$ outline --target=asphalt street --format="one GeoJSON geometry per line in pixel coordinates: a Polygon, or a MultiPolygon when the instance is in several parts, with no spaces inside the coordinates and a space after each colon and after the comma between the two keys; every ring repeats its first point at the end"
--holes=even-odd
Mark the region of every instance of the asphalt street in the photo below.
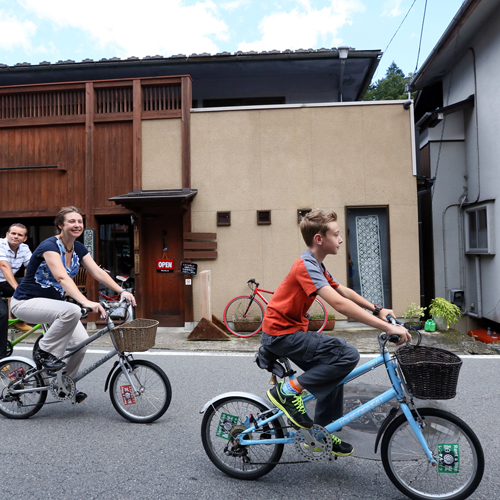
{"type": "MultiPolygon", "coordinates": [[[[133,424],[123,419],[113,408],[108,395],[102,391],[111,362],[103,365],[78,384],[90,396],[83,404],[73,406],[67,402],[45,405],[38,414],[27,420],[9,420],[0,416],[1,446],[1,497],[9,500],[128,499],[224,499],[231,498],[272,500],[287,497],[292,500],[319,498],[393,500],[404,498],[387,478],[378,455],[373,454],[374,433],[363,429],[345,429],[337,435],[354,444],[355,456],[330,462],[278,466],[266,476],[256,481],[240,481],[225,476],[207,458],[200,440],[201,408],[206,401],[223,392],[238,390],[264,395],[268,388],[268,373],[258,369],[251,353],[219,352],[180,352],[157,350],[135,356],[158,363],[169,376],[173,390],[172,404],[166,414],[154,424],[133,424]]],[[[486,458],[485,477],[472,499],[497,499],[500,483],[497,457],[500,452],[500,439],[494,424],[500,409],[496,380],[500,365],[500,356],[465,356],[456,399],[443,402],[421,402],[420,406],[437,406],[457,414],[473,428],[483,445],[486,458]]],[[[361,398],[380,392],[387,384],[385,370],[379,369],[351,383],[346,392],[346,400],[361,398]]],[[[94,363],[106,350],[90,349],[83,366],[94,363]]],[[[291,446],[286,448],[282,461],[296,461],[295,451],[291,446]]],[[[15,354],[29,357],[31,353],[28,347],[21,347],[15,354]]]]}

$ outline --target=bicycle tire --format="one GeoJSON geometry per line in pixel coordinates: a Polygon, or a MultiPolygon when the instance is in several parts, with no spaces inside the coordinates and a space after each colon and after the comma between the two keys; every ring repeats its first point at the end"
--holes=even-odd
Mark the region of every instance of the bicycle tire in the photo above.
{"type": "Polygon", "coordinates": [[[120,368],[114,373],[110,383],[110,396],[112,404],[118,413],[126,419],[134,423],[150,423],[161,417],[169,407],[172,395],[171,385],[167,376],[162,369],[153,363],[145,360],[134,360],[130,362],[131,369],[128,374],[139,387],[139,396],[131,394],[131,388],[129,382],[120,368]]]}
{"type": "MultiPolygon", "coordinates": [[[[38,391],[17,396],[11,396],[8,390],[8,385],[12,381],[16,371],[22,370],[26,373],[28,370],[33,369],[31,365],[22,361],[5,359],[0,362],[0,414],[11,419],[26,419],[34,415],[41,409],[47,398],[47,391],[38,391]]],[[[38,374],[27,383],[25,383],[24,388],[35,387],[44,387],[43,378],[38,374]]]]}
{"type": "Polygon", "coordinates": [[[322,302],[318,299],[316,298],[307,312],[307,314],[310,320],[310,326],[309,330],[321,332],[324,330],[328,319],[326,308],[322,302]],[[311,320],[314,320],[314,323],[311,323],[311,320]],[[311,326],[314,325],[314,327],[311,326]]]}
{"type": "Polygon", "coordinates": [[[238,337],[249,337],[254,335],[261,330],[264,317],[264,308],[256,298],[247,295],[233,298],[226,306],[223,318],[227,329],[233,334],[238,337]]]}
{"type": "MultiPolygon", "coordinates": [[[[249,414],[254,416],[268,409],[261,403],[248,397],[242,397],[235,396],[223,399],[214,403],[208,407],[204,415],[201,426],[201,435],[203,446],[208,457],[217,468],[229,476],[238,479],[253,480],[263,476],[271,471],[277,464],[282,456],[284,445],[280,444],[256,445],[241,447],[232,442],[230,434],[222,430],[220,425],[223,418],[227,418],[233,424],[243,429],[243,422],[247,421],[249,414]],[[241,450],[242,456],[232,456],[224,451],[230,447],[229,453],[241,450]],[[244,458],[251,460],[247,463],[244,458]]],[[[265,438],[283,438],[283,431],[277,419],[251,434],[252,439],[265,438]]],[[[238,433],[242,431],[234,430],[238,433]]]]}
{"type": "Polygon", "coordinates": [[[13,345],[11,341],[7,340],[6,351],[5,357],[10,357],[13,353],[13,345]]]}
{"type": "Polygon", "coordinates": [[[403,493],[414,500],[429,500],[438,498],[442,500],[461,500],[469,497],[479,485],[484,471],[484,454],[478,438],[469,426],[459,418],[446,411],[430,408],[424,408],[418,410],[426,425],[422,430],[424,436],[431,451],[438,462],[438,466],[432,466],[410,427],[405,416],[401,415],[390,424],[383,437],[381,451],[383,466],[392,483],[403,493]],[[445,456],[451,460],[458,460],[454,465],[445,469],[443,460],[445,456]],[[443,453],[443,445],[452,445],[452,452],[448,454],[443,453]],[[438,457],[441,451],[442,458],[438,457]]]}

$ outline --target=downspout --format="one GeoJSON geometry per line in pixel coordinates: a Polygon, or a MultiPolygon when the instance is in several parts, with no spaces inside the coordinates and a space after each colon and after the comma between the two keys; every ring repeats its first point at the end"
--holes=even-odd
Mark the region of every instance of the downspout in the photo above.
{"type": "Polygon", "coordinates": [[[339,93],[339,102],[343,102],[343,85],[345,66],[345,61],[348,57],[349,47],[345,46],[342,46],[338,48],[338,52],[341,66],[340,70],[339,93]]]}

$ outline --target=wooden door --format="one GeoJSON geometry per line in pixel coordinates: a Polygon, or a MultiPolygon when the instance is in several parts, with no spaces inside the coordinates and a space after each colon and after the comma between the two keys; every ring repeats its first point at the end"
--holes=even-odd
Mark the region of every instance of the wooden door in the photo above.
{"type": "Polygon", "coordinates": [[[183,248],[182,211],[173,209],[167,213],[159,214],[143,214],[140,219],[141,244],[140,257],[140,295],[138,299],[142,302],[140,310],[145,314],[141,317],[159,320],[161,326],[184,326],[185,318],[183,277],[180,272],[183,248]],[[173,259],[173,272],[158,272],[157,268],[157,259],[173,259]]]}

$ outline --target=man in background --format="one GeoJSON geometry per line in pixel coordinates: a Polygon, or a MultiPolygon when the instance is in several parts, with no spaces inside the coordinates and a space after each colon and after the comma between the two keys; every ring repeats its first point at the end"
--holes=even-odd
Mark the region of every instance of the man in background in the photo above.
{"type": "MultiPolygon", "coordinates": [[[[19,284],[15,276],[16,272],[24,265],[26,267],[31,257],[31,252],[27,244],[23,243],[27,240],[27,228],[23,224],[17,223],[11,225],[4,238],[0,238],[0,297],[10,298],[19,284]]],[[[8,321],[9,315],[7,303],[4,300],[0,300],[0,359],[6,356],[8,332],[8,321]]],[[[22,321],[15,324],[16,328],[22,331],[28,331],[31,327],[22,321]]]]}

